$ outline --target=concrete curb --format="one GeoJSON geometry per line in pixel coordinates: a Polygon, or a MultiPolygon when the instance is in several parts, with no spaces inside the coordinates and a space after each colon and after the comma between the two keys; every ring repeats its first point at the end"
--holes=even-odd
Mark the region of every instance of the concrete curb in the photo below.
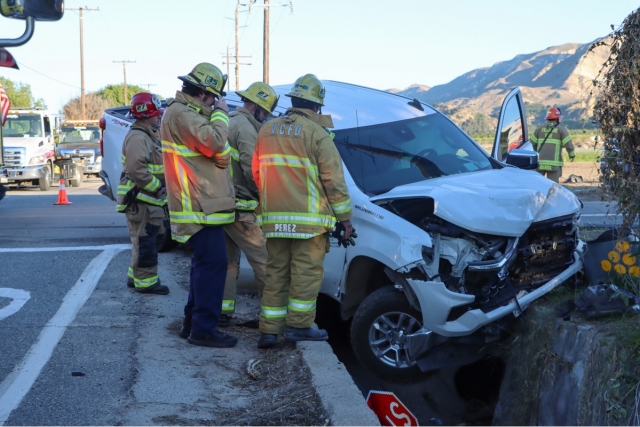
{"type": "Polygon", "coordinates": [[[376,426],[380,425],[378,418],[367,405],[364,398],[344,366],[336,357],[330,345],[326,342],[298,342],[297,347],[301,352],[303,360],[312,373],[312,382],[325,409],[330,416],[330,424],[336,426],[346,426],[365,425],[376,426]]]}

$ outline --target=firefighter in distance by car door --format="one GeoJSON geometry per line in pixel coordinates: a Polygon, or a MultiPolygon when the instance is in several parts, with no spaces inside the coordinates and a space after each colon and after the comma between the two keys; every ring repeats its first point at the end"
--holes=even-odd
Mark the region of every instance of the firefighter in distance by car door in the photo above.
{"type": "Polygon", "coordinates": [[[130,114],[136,119],[125,138],[122,149],[123,172],[118,187],[117,210],[126,214],[128,229],[132,244],[132,256],[127,275],[127,286],[140,293],[165,295],[169,293],[169,288],[161,283],[157,273],[158,256],[156,246],[157,235],[165,233],[163,222],[166,218],[165,207],[167,203],[159,129],[163,112],[160,102],[156,95],[148,93],[138,93],[131,99],[130,114]]]}

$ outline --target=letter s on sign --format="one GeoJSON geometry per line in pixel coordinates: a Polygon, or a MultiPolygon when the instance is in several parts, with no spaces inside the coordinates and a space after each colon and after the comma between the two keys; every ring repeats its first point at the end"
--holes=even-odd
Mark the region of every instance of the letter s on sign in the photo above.
{"type": "MultiPolygon", "coordinates": [[[[408,415],[404,413],[397,413],[393,410],[398,407],[400,405],[396,402],[391,402],[390,405],[390,410],[394,417],[398,419],[399,420],[405,420],[404,426],[409,426],[411,425],[411,421],[408,415]]],[[[393,425],[400,425],[395,423],[387,417],[388,421],[393,425]]]]}

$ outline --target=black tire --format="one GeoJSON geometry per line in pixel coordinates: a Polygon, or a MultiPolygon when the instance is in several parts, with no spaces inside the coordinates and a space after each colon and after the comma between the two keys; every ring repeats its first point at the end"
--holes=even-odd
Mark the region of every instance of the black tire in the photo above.
{"type": "Polygon", "coordinates": [[[172,239],[171,231],[170,227],[170,223],[167,219],[164,222],[165,229],[165,233],[157,235],[156,244],[157,251],[160,253],[169,251],[177,245],[177,242],[172,239]]]}
{"type": "Polygon", "coordinates": [[[2,200],[5,196],[8,189],[8,188],[0,184],[0,200],[2,200]]]}
{"type": "Polygon", "coordinates": [[[351,328],[351,344],[358,360],[371,372],[389,381],[402,382],[414,380],[419,376],[421,371],[415,363],[408,360],[407,353],[404,347],[404,335],[416,332],[421,328],[421,314],[410,306],[403,292],[391,286],[386,286],[371,293],[359,306],[352,321],[351,328]]]}
{"type": "Polygon", "coordinates": [[[48,163],[45,168],[44,171],[44,177],[39,179],[39,184],[38,184],[41,191],[47,191],[50,189],[52,181],[53,174],[52,173],[52,168],[50,163],[48,163]]]}

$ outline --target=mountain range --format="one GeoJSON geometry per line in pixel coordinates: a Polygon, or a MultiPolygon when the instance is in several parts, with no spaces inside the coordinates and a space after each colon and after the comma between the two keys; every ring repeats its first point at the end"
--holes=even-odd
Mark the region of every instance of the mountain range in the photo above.
{"type": "Polygon", "coordinates": [[[592,82],[598,75],[609,55],[610,51],[609,46],[599,46],[590,50],[592,43],[585,44],[569,43],[550,47],[534,53],[517,55],[510,60],[499,62],[489,67],[476,69],[459,76],[448,83],[431,87],[417,84],[410,86],[403,90],[390,88],[390,92],[417,99],[449,112],[466,112],[465,117],[480,112],[490,116],[495,116],[499,110],[505,95],[515,86],[520,86],[525,100],[528,104],[541,104],[546,107],[557,106],[561,108],[564,121],[586,122],[591,115],[595,98],[592,94],[592,82]]]}

